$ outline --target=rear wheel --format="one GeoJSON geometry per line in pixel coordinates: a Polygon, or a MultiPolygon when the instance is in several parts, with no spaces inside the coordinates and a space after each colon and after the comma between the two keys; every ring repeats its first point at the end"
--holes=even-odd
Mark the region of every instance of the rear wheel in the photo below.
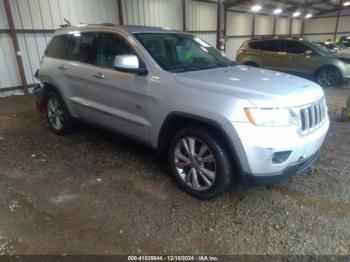
{"type": "Polygon", "coordinates": [[[196,197],[203,199],[207,199],[215,197],[224,192],[233,184],[233,178],[228,153],[223,143],[216,136],[204,129],[192,127],[182,129],[176,133],[171,142],[169,149],[169,164],[173,175],[178,185],[186,192],[196,197]]]}
{"type": "Polygon", "coordinates": [[[253,62],[248,62],[243,65],[254,67],[259,67],[259,65],[253,62]]]}
{"type": "Polygon", "coordinates": [[[52,130],[56,133],[61,135],[71,133],[73,130],[74,124],[73,120],[68,111],[62,99],[57,93],[53,91],[49,91],[46,97],[45,103],[46,107],[47,117],[48,122],[52,130]]]}
{"type": "Polygon", "coordinates": [[[330,66],[331,67],[326,67],[321,69],[317,72],[316,77],[318,84],[324,87],[335,86],[339,84],[341,80],[341,75],[338,69],[330,66]]]}

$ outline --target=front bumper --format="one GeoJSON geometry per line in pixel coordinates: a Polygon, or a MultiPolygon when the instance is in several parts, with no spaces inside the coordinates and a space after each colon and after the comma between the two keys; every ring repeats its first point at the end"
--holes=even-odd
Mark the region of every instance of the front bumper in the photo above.
{"type": "Polygon", "coordinates": [[[297,173],[311,165],[316,158],[319,151],[326,137],[329,127],[329,118],[326,116],[321,126],[309,133],[304,135],[297,131],[296,127],[283,127],[279,128],[269,127],[261,127],[255,126],[249,123],[234,122],[226,125],[226,131],[236,152],[235,151],[236,162],[239,166],[242,182],[248,186],[259,185],[265,185],[277,182],[297,173]],[[275,157],[286,152],[287,153],[285,158],[280,161],[275,157]]]}
{"type": "Polygon", "coordinates": [[[252,174],[244,173],[242,175],[243,182],[246,187],[262,186],[275,184],[295,175],[303,171],[313,164],[316,159],[317,159],[319,151],[315,153],[315,154],[306,159],[302,159],[297,162],[292,164],[279,173],[266,175],[256,175],[252,174]]]}

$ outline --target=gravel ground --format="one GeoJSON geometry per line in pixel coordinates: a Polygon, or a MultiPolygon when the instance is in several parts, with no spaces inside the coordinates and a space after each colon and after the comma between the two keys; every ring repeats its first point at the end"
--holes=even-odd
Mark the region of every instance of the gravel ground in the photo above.
{"type": "Polygon", "coordinates": [[[201,201],[191,197],[179,190],[170,177],[163,159],[157,157],[149,150],[124,139],[87,126],[82,126],[75,134],[64,137],[56,136],[50,131],[43,115],[36,113],[32,96],[19,96],[0,99],[0,254],[227,254],[302,254],[319,255],[350,254],[350,122],[343,123],[334,121],[335,111],[341,108],[350,94],[350,87],[326,89],[332,122],[330,131],[320,156],[314,166],[302,174],[275,186],[255,188],[248,191],[236,186],[229,192],[211,201],[201,201]]]}

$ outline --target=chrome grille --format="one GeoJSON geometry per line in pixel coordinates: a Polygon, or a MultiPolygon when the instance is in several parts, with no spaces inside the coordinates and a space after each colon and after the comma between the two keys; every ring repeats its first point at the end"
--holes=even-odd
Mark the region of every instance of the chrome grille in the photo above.
{"type": "Polygon", "coordinates": [[[300,110],[301,128],[301,129],[303,133],[307,133],[311,132],[319,127],[323,122],[326,116],[327,112],[326,103],[325,105],[325,100],[324,98],[313,104],[300,110]]]}

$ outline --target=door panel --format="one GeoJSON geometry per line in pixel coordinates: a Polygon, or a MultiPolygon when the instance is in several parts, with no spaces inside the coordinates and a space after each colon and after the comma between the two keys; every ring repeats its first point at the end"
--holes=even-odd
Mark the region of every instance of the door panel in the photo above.
{"type": "Polygon", "coordinates": [[[289,41],[286,43],[287,61],[287,71],[296,73],[307,74],[312,74],[317,66],[319,59],[319,57],[317,53],[313,52],[313,53],[309,55],[305,54],[306,51],[311,50],[312,52],[312,49],[303,43],[295,41],[289,41]]]}
{"type": "Polygon", "coordinates": [[[285,62],[287,57],[285,52],[273,52],[265,51],[263,52],[262,53],[262,58],[263,64],[262,62],[262,67],[275,70],[279,70],[283,71],[283,70],[285,66],[285,62]]]}
{"type": "Polygon", "coordinates": [[[261,53],[262,61],[262,65],[263,67],[275,70],[279,70],[283,71],[285,67],[286,54],[285,49],[285,41],[281,40],[265,40],[267,41],[262,41],[261,47],[262,51],[261,53]]]}
{"type": "Polygon", "coordinates": [[[95,122],[146,142],[150,142],[150,132],[151,124],[148,118],[148,104],[149,100],[148,91],[148,80],[147,76],[143,76],[132,73],[121,72],[113,69],[114,60],[117,55],[128,54],[136,54],[129,43],[122,36],[115,33],[100,33],[98,37],[98,47],[97,66],[94,67],[94,71],[88,76],[89,82],[91,108],[93,112],[91,115],[95,122]]]}

